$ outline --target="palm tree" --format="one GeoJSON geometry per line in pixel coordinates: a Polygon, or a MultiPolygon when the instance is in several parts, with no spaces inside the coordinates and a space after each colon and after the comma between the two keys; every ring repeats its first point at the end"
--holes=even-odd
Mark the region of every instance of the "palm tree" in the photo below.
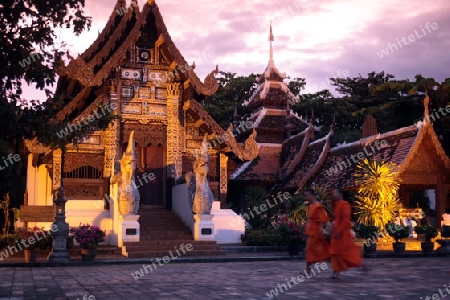
{"type": "Polygon", "coordinates": [[[394,219],[396,213],[401,206],[398,196],[398,191],[400,184],[399,172],[397,170],[395,164],[388,162],[383,162],[365,159],[356,166],[355,182],[358,187],[355,204],[357,218],[359,223],[376,226],[383,229],[386,224],[394,219]]]}

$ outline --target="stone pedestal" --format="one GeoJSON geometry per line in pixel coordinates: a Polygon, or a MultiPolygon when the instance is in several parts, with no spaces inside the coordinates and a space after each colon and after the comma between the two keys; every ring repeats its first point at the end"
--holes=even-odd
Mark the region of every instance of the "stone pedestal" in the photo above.
{"type": "Polygon", "coordinates": [[[202,214],[198,215],[196,214],[192,217],[194,217],[194,226],[193,233],[195,242],[196,241],[215,241],[215,233],[214,224],[212,220],[214,216],[210,214],[202,214]]]}
{"type": "Polygon", "coordinates": [[[221,203],[220,201],[214,201],[211,213],[214,216],[212,220],[214,224],[215,230],[215,241],[219,244],[234,244],[241,243],[241,237],[245,232],[245,220],[240,216],[236,214],[233,210],[229,209],[220,209],[221,203]]]}
{"type": "Polygon", "coordinates": [[[119,247],[122,247],[124,242],[140,242],[140,225],[138,221],[140,215],[119,215],[118,234],[118,241],[119,247]]]}

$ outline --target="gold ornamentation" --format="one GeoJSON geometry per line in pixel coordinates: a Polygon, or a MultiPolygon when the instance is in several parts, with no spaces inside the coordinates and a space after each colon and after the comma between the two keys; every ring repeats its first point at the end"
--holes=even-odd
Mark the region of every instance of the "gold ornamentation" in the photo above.
{"type": "Polygon", "coordinates": [[[58,149],[53,150],[53,156],[52,171],[53,175],[52,178],[53,186],[53,190],[57,190],[61,185],[61,175],[62,155],[62,150],[58,148],[58,149]]]}
{"type": "Polygon", "coordinates": [[[101,171],[104,170],[103,153],[90,153],[70,152],[66,152],[64,159],[64,172],[70,172],[80,167],[87,165],[95,168],[101,171]]]}
{"type": "Polygon", "coordinates": [[[175,82],[166,85],[167,89],[167,116],[168,120],[167,133],[167,152],[168,178],[177,178],[182,176],[182,156],[184,135],[184,129],[182,131],[179,113],[180,109],[180,96],[179,83],[175,82]]]}
{"type": "Polygon", "coordinates": [[[120,146],[119,143],[119,130],[118,132],[119,124],[115,119],[112,123],[110,123],[106,131],[104,142],[105,149],[104,162],[104,169],[103,174],[105,178],[113,176],[114,171],[114,163],[118,158],[118,150],[120,146]]]}
{"type": "Polygon", "coordinates": [[[134,123],[126,122],[123,126],[123,136],[127,136],[133,131],[135,132],[134,137],[137,144],[141,147],[145,147],[149,144],[155,145],[160,144],[164,146],[166,145],[166,126],[162,125],[161,123],[157,124],[148,124],[146,125],[138,123],[134,123]]]}
{"type": "Polygon", "coordinates": [[[220,165],[220,193],[223,194],[227,193],[228,175],[227,170],[228,172],[228,156],[222,153],[221,152],[219,157],[220,163],[219,161],[220,165]]]}
{"type": "Polygon", "coordinates": [[[103,187],[104,182],[103,179],[99,180],[91,179],[87,180],[73,179],[64,178],[64,188],[65,196],[70,199],[77,200],[89,200],[100,199],[104,198],[103,187]]]}

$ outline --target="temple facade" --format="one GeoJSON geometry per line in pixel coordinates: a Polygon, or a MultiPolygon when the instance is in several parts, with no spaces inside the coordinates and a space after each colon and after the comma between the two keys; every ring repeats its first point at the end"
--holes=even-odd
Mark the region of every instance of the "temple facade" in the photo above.
{"type": "Polygon", "coordinates": [[[64,153],[60,149],[52,150],[42,145],[36,140],[26,142],[29,153],[26,206],[51,206],[53,202],[52,192],[63,184],[67,201],[67,217],[71,227],[81,222],[94,223],[111,230],[110,198],[111,180],[119,170],[119,159],[127,146],[129,134],[134,131],[136,155],[136,168],[135,187],[139,190],[141,207],[160,209],[171,209],[172,187],[186,172],[190,172],[205,134],[210,145],[208,149],[210,156],[208,179],[215,201],[226,202],[228,178],[228,155],[244,160],[254,158],[257,153],[256,143],[251,136],[243,146],[235,140],[236,129],[224,130],[213,120],[198,101],[215,93],[218,87],[215,76],[218,72],[217,66],[202,82],[195,73],[195,65],[188,64],[171,39],[157,5],[154,1],[148,1],[141,10],[134,2],[126,9],[126,1],[118,0],[105,27],[96,40],[87,50],[76,58],[71,58],[67,65],[63,63],[57,71],[60,77],[54,94],[73,99],[56,115],[55,123],[67,122],[67,128],[54,134],[62,137],[70,131],[87,126],[88,134],[75,145],[68,145],[64,153]],[[101,131],[89,126],[89,120],[103,117],[105,108],[121,118],[113,121],[106,130],[101,131]]]}
{"type": "MultiPolygon", "coordinates": [[[[230,224],[227,218],[236,218],[231,212],[219,211],[231,203],[241,212],[246,208],[241,206],[246,186],[258,185],[293,194],[308,185],[318,185],[327,188],[339,187],[351,190],[356,188],[353,177],[357,161],[361,157],[393,162],[399,165],[402,181],[400,192],[403,203],[407,206],[409,195],[417,190],[426,190],[434,195],[435,211],[439,217],[450,204],[450,161],[444,152],[429,120],[427,108],[423,122],[379,135],[374,120],[368,120],[364,139],[341,146],[333,145],[333,127],[326,136],[319,139],[315,138],[316,129],[311,122],[294,113],[291,108],[300,98],[292,94],[285,82],[286,74],[279,72],[274,63],[272,46],[273,36],[271,27],[269,61],[266,68],[257,80],[258,88],[244,104],[252,111],[249,120],[223,130],[211,117],[199,102],[217,91],[218,85],[215,75],[219,72],[217,67],[202,82],[195,73],[195,65],[188,64],[171,39],[156,3],[149,0],[141,10],[137,4],[131,4],[126,10],[126,1],[118,0],[106,25],[92,45],[83,53],[58,69],[59,79],[55,94],[71,99],[57,115],[54,122],[67,122],[67,128],[54,134],[62,137],[68,132],[85,126],[89,133],[75,145],[67,145],[65,151],[45,147],[36,140],[25,141],[29,151],[26,206],[49,207],[53,205],[53,192],[62,185],[69,200],[66,205],[67,221],[71,226],[87,223],[98,225],[107,231],[109,243],[117,244],[117,212],[111,208],[116,200],[111,198],[115,177],[119,171],[119,161],[128,145],[130,135],[135,139],[136,172],[134,186],[139,192],[141,215],[141,230],[144,234],[147,226],[156,226],[152,230],[163,232],[174,227],[168,220],[178,221],[169,212],[173,211],[188,224],[192,219],[192,212],[187,199],[180,202],[176,197],[188,194],[182,187],[184,175],[192,170],[202,142],[208,144],[209,159],[207,180],[214,198],[213,209],[225,227],[230,224]],[[121,118],[113,121],[104,132],[90,125],[91,120],[105,116],[105,108],[121,118]],[[158,219],[159,224],[151,224],[150,219],[158,219]]],[[[34,223],[39,226],[52,221],[36,217],[34,223]]],[[[154,235],[148,234],[148,242],[154,241],[154,235]]],[[[234,234],[240,237],[240,230],[235,230],[234,234]]]]}

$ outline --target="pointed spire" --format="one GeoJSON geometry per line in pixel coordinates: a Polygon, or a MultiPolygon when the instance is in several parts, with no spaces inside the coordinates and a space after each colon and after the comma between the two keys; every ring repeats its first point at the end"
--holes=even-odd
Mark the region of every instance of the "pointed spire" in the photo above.
{"type": "Polygon", "coordinates": [[[274,63],[273,60],[273,49],[272,42],[274,41],[274,37],[272,27],[272,20],[270,20],[270,32],[269,36],[270,48],[270,58],[269,63],[273,64],[274,63]]]}
{"type": "Polygon", "coordinates": [[[425,92],[425,97],[423,102],[424,104],[424,123],[429,124],[430,122],[429,107],[430,99],[427,92],[425,92]]]}

